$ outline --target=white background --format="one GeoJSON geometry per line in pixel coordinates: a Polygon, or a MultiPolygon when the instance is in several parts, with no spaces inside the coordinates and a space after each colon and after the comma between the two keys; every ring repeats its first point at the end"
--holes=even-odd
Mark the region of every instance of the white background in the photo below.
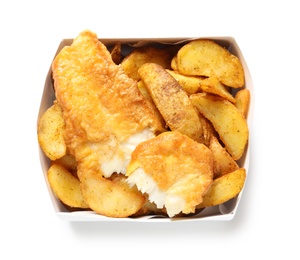
{"type": "Polygon", "coordinates": [[[299,116],[300,106],[299,93],[300,57],[299,26],[300,22],[297,1],[154,1],[33,1],[10,1],[0,2],[0,86],[1,137],[0,208],[0,259],[100,259],[106,257],[110,259],[178,258],[185,259],[260,259],[276,257],[280,259],[299,259],[299,175],[299,116]],[[46,74],[58,45],[63,38],[73,38],[84,29],[95,31],[99,38],[120,37],[166,37],[233,36],[241,48],[251,73],[254,85],[255,107],[251,139],[251,165],[246,186],[235,218],[228,222],[163,223],[70,223],[62,221],[55,215],[40,166],[36,133],[36,121],[46,74]]]}

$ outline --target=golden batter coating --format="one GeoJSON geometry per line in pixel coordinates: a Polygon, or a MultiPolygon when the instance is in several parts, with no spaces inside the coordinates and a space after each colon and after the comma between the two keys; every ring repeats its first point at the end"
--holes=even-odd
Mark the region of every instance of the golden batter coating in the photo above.
{"type": "Polygon", "coordinates": [[[128,77],[124,72],[121,66],[116,65],[112,60],[110,54],[106,48],[97,38],[96,34],[89,31],[84,31],[76,38],[71,46],[67,46],[58,54],[53,63],[52,67],[56,93],[59,104],[63,107],[65,120],[80,123],[80,127],[72,126],[77,130],[76,135],[94,141],[98,141],[108,136],[113,132],[120,140],[126,140],[128,136],[150,125],[153,131],[164,131],[164,124],[151,108],[151,104],[141,95],[137,87],[137,82],[128,77]]]}
{"type": "Polygon", "coordinates": [[[165,206],[169,216],[173,216],[181,211],[186,214],[195,212],[195,206],[202,202],[202,196],[206,193],[212,182],[213,176],[213,157],[211,151],[206,146],[195,141],[177,131],[171,131],[163,133],[156,137],[138,145],[132,154],[132,158],[127,167],[128,182],[132,185],[136,184],[139,189],[149,195],[149,200],[155,202],[159,208],[165,206]],[[183,206],[178,208],[179,203],[183,206]]]}
{"type": "Polygon", "coordinates": [[[66,132],[65,136],[69,149],[75,154],[77,154],[76,159],[83,159],[78,154],[78,147],[83,143],[97,144],[103,142],[113,147],[114,138],[118,142],[124,141],[133,134],[149,126],[153,132],[160,132],[164,131],[164,124],[158,114],[155,114],[151,104],[142,96],[137,87],[137,82],[126,75],[121,67],[115,64],[112,60],[110,54],[104,45],[100,42],[95,34],[89,31],[84,31],[73,41],[72,45],[64,48],[56,57],[52,66],[55,90],[58,102],[63,110],[63,115],[66,125],[66,132]]]}
{"type": "MultiPolygon", "coordinates": [[[[108,181],[103,178],[104,168],[110,176],[113,172],[121,172],[126,158],[121,146],[133,135],[147,129],[154,134],[165,131],[164,122],[159,114],[155,113],[153,106],[138,90],[137,82],[126,75],[121,66],[114,63],[109,52],[104,44],[99,41],[96,34],[90,31],[83,31],[79,36],[75,38],[71,46],[64,47],[55,58],[52,65],[55,92],[58,103],[62,109],[65,126],[65,138],[68,149],[78,163],[78,176],[81,181],[92,182],[92,178],[105,186],[108,181]],[[122,165],[115,168],[110,168],[105,165],[110,163],[122,165]]],[[[140,209],[142,203],[137,203],[130,212],[118,211],[118,216],[111,208],[106,211],[98,204],[92,209],[104,215],[118,217],[125,217],[140,209]]],[[[129,204],[133,190],[124,189],[118,185],[111,185],[121,192],[129,204]]],[[[88,185],[83,184],[83,196],[89,201],[87,197],[92,195],[93,191],[89,190],[88,185]]],[[[141,201],[144,200],[140,193],[141,201]]]]}

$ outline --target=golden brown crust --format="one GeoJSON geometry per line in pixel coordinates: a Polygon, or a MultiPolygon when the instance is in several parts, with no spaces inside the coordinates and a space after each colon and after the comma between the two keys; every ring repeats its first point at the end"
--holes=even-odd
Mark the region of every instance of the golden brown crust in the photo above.
{"type": "Polygon", "coordinates": [[[64,47],[55,58],[52,65],[55,91],[58,103],[62,109],[65,126],[65,138],[68,149],[78,162],[77,173],[81,182],[83,197],[92,210],[106,216],[126,217],[138,211],[144,203],[144,199],[141,193],[131,188],[127,184],[116,182],[103,178],[103,163],[109,161],[116,156],[122,160],[124,155],[120,148],[120,143],[126,140],[133,134],[146,128],[150,128],[154,132],[165,132],[164,123],[152,108],[152,104],[142,95],[137,86],[137,82],[126,75],[121,66],[114,63],[109,52],[103,43],[99,41],[95,33],[88,31],[83,31],[79,36],[75,38],[71,46],[64,47]],[[107,192],[101,198],[103,202],[96,200],[100,197],[94,193],[104,187],[107,192]],[[128,210],[128,205],[132,204],[132,200],[138,201],[128,210]],[[113,190],[112,196],[109,195],[109,190],[113,190]],[[112,203],[110,207],[106,207],[108,202],[112,203]]]}
{"type": "Polygon", "coordinates": [[[96,34],[89,31],[84,31],[74,40],[72,45],[64,48],[57,56],[54,61],[52,66],[55,89],[58,101],[62,108],[67,127],[66,135],[68,140],[72,140],[72,144],[87,139],[93,142],[97,142],[108,137],[112,132],[121,140],[125,140],[133,133],[149,126],[155,131],[164,131],[164,125],[153,111],[148,101],[142,96],[137,87],[137,82],[126,75],[121,67],[115,64],[112,60],[110,54],[106,48],[97,38],[96,34]]]}
{"type": "Polygon", "coordinates": [[[54,83],[57,99],[63,110],[63,116],[66,124],[65,139],[70,150],[74,155],[78,147],[83,143],[89,142],[94,143],[107,142],[111,135],[114,135],[118,141],[126,140],[130,135],[148,126],[154,130],[159,132],[164,131],[164,123],[153,111],[152,106],[149,101],[143,97],[137,87],[137,82],[128,77],[124,72],[121,67],[116,65],[112,60],[110,54],[106,48],[97,38],[96,34],[89,31],[84,31],[73,41],[72,45],[64,48],[56,57],[52,64],[54,83]]]}
{"type": "Polygon", "coordinates": [[[201,203],[203,194],[207,191],[212,182],[213,174],[213,157],[211,151],[205,145],[201,144],[178,132],[165,132],[156,137],[142,143],[138,145],[132,154],[132,158],[128,166],[126,175],[129,176],[138,168],[142,168],[146,174],[150,176],[155,182],[160,190],[174,194],[183,197],[186,202],[184,213],[189,213],[194,212],[195,206],[201,203]]]}

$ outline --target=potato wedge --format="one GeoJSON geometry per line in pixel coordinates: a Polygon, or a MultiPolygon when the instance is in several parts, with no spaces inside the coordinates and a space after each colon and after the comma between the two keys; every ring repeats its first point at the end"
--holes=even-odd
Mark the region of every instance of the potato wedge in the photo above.
{"type": "Polygon", "coordinates": [[[144,97],[145,97],[152,107],[153,111],[155,111],[155,113],[162,123],[164,126],[165,124],[164,119],[161,114],[157,107],[156,106],[147,88],[142,80],[139,80],[137,86],[138,84],[138,88],[144,97]]]}
{"type": "Polygon", "coordinates": [[[236,103],[235,104],[238,109],[243,115],[246,119],[248,115],[248,113],[250,102],[250,91],[247,89],[242,89],[238,91],[235,96],[236,103]]]}
{"type": "Polygon", "coordinates": [[[210,188],[203,198],[203,202],[196,208],[202,208],[206,207],[219,205],[226,202],[235,197],[240,193],[244,185],[246,178],[246,171],[244,168],[240,168],[235,171],[224,175],[214,180],[210,188]]]}
{"type": "Polygon", "coordinates": [[[194,94],[189,97],[192,103],[199,111],[202,114],[209,120],[210,120],[215,129],[218,133],[222,142],[224,143],[226,149],[230,153],[234,160],[238,160],[243,154],[248,141],[249,133],[247,122],[243,116],[236,107],[229,101],[214,95],[205,93],[201,93],[197,94],[194,94]]]}
{"type": "Polygon", "coordinates": [[[219,136],[218,135],[213,126],[211,122],[205,117],[200,113],[198,113],[199,118],[202,128],[203,133],[203,137],[201,141],[201,142],[207,146],[209,146],[210,142],[211,142],[211,138],[215,137],[219,136]]]}
{"type": "Polygon", "coordinates": [[[168,49],[164,49],[148,46],[138,48],[134,49],[131,53],[126,56],[121,63],[121,65],[128,76],[136,80],[140,80],[140,74],[139,76],[138,70],[143,64],[148,63],[156,63],[160,65],[164,68],[168,68],[170,69],[171,60],[173,56],[174,55],[167,50],[168,49]]]}
{"type": "Polygon", "coordinates": [[[171,63],[171,69],[174,71],[178,71],[177,60],[177,55],[176,55],[172,58],[171,63]]]}
{"type": "Polygon", "coordinates": [[[240,61],[235,55],[231,54],[228,50],[211,40],[204,39],[200,39],[189,42],[185,45],[178,51],[177,56],[177,68],[180,73],[187,75],[203,76],[212,77],[216,77],[219,81],[225,85],[235,88],[239,88],[244,86],[244,71],[242,65],[240,61]]]}
{"type": "Polygon", "coordinates": [[[52,162],[55,164],[59,164],[63,166],[64,168],[70,172],[75,176],[77,176],[77,162],[74,156],[68,153],[66,154],[60,158],[52,162]]]}
{"type": "Polygon", "coordinates": [[[153,102],[153,101],[150,94],[143,81],[141,80],[139,80],[137,84],[138,88],[145,98],[146,98],[152,102],[153,102]]]}
{"type": "Polygon", "coordinates": [[[193,76],[189,76],[183,75],[176,71],[168,69],[166,69],[167,72],[174,77],[177,81],[187,93],[189,95],[197,93],[202,91],[201,86],[202,80],[203,82],[203,77],[193,76]]]}
{"type": "Polygon", "coordinates": [[[47,176],[51,187],[53,191],[60,200],[65,204],[70,207],[77,208],[81,208],[85,209],[89,208],[85,202],[82,195],[80,186],[80,182],[77,178],[72,175],[72,173],[65,169],[62,165],[58,164],[52,164],[48,171],[47,176]]]}
{"type": "Polygon", "coordinates": [[[207,78],[202,80],[201,85],[201,89],[205,92],[217,95],[226,99],[233,103],[237,102],[236,101],[236,100],[228,90],[228,87],[222,84],[217,78],[213,77],[209,77],[207,78]]]}
{"type": "Polygon", "coordinates": [[[60,158],[66,154],[67,147],[65,142],[64,135],[64,131],[65,123],[63,118],[61,109],[56,100],[51,107],[47,109],[41,117],[38,122],[38,130],[37,128],[38,141],[42,150],[49,159],[54,160],[60,158]]]}
{"type": "Polygon", "coordinates": [[[187,94],[175,79],[160,65],[153,63],[146,63],[140,67],[139,72],[141,78],[148,90],[153,100],[164,119],[167,125],[173,131],[178,131],[197,141],[201,140],[203,137],[203,130],[196,110],[189,99],[187,94]]]}
{"type": "Polygon", "coordinates": [[[236,170],[240,167],[227,151],[220,143],[217,137],[213,136],[210,140],[210,142],[209,147],[212,152],[214,159],[213,172],[214,170],[214,178],[216,178],[236,170]]]}
{"type": "Polygon", "coordinates": [[[114,217],[118,218],[127,217],[132,215],[136,213],[141,209],[145,202],[145,198],[140,191],[137,190],[135,186],[131,188],[125,181],[126,177],[120,174],[116,174],[112,175],[110,179],[103,178],[103,177],[96,174],[87,173],[82,176],[81,181],[82,193],[87,203],[91,208],[93,210],[99,214],[110,217],[114,217]]]}
{"type": "Polygon", "coordinates": [[[117,64],[120,64],[123,58],[123,56],[121,50],[121,42],[117,42],[113,47],[110,53],[111,53],[112,60],[117,64]]]}

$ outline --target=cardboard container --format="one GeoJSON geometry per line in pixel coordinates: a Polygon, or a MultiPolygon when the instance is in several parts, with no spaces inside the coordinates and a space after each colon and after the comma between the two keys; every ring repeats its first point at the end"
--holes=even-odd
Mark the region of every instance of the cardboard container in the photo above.
{"type": "MultiPolygon", "coordinates": [[[[235,215],[242,196],[243,189],[237,197],[221,205],[206,208],[203,210],[187,217],[167,218],[163,216],[146,216],[134,218],[111,218],[99,215],[92,211],[70,211],[60,202],[51,189],[47,179],[47,171],[50,165],[50,161],[40,148],[40,160],[47,187],[52,201],[55,213],[61,220],[70,221],[101,221],[136,222],[157,222],[188,221],[225,221],[232,220],[235,215]]],[[[124,50],[125,54],[129,53],[132,48],[144,45],[153,44],[182,44],[194,39],[204,38],[213,40],[228,49],[228,50],[239,58],[243,66],[245,74],[245,87],[249,89],[251,93],[251,101],[247,120],[250,132],[249,141],[244,155],[238,162],[240,166],[245,168],[248,176],[249,172],[250,156],[250,146],[251,128],[253,113],[254,94],[251,76],[245,60],[239,47],[234,38],[230,37],[198,37],[196,38],[163,38],[155,39],[151,38],[133,39],[98,39],[102,42],[109,48],[116,42],[119,41],[127,46],[124,50]]],[[[50,68],[46,78],[38,116],[38,120],[46,109],[52,105],[55,98],[52,76],[51,65],[51,61],[49,61],[50,68]]],[[[55,56],[63,47],[71,44],[73,40],[71,39],[63,39],[59,45],[55,56]]],[[[244,188],[247,182],[247,177],[246,180],[244,188]]]]}

